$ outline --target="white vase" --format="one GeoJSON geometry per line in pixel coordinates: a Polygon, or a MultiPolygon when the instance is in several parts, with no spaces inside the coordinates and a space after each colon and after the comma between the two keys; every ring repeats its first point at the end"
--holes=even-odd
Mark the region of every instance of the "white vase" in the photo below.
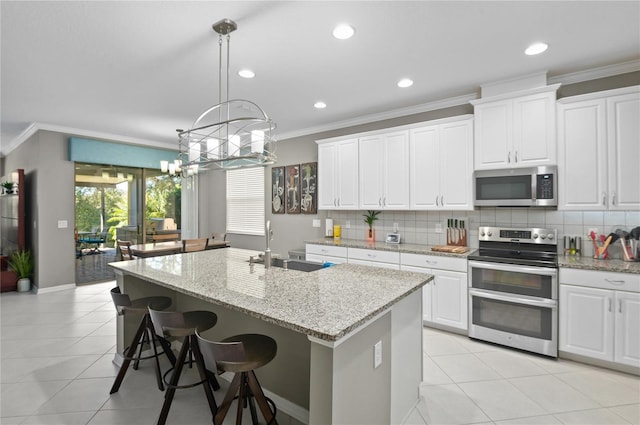
{"type": "Polygon", "coordinates": [[[22,278],[18,280],[17,285],[17,291],[20,292],[26,292],[30,291],[31,287],[31,283],[29,278],[22,278]]]}

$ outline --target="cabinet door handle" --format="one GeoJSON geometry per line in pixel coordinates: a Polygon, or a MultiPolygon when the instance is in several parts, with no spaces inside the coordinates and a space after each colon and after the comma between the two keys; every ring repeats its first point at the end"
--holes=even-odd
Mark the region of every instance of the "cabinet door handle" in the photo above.
{"type": "Polygon", "coordinates": [[[611,312],[612,312],[612,299],[610,298],[608,298],[608,305],[609,303],[608,311],[611,312]]]}
{"type": "Polygon", "coordinates": [[[386,207],[387,206],[386,203],[386,197],[383,197],[383,206],[386,207]]]}
{"type": "Polygon", "coordinates": [[[424,261],[428,264],[430,264],[434,265],[438,263],[439,262],[435,261],[426,260],[424,261]]]}
{"type": "Polygon", "coordinates": [[[622,300],[619,300],[619,305],[618,312],[621,313],[622,313],[622,300]]]}
{"type": "Polygon", "coordinates": [[[340,203],[340,198],[338,198],[337,201],[337,206],[340,207],[341,206],[340,203]]]}
{"type": "Polygon", "coordinates": [[[511,152],[508,152],[508,163],[510,163],[510,158],[511,152]]]}
{"type": "Polygon", "coordinates": [[[613,192],[612,195],[612,202],[611,200],[612,205],[616,205],[616,192],[613,192]]]}
{"type": "Polygon", "coordinates": [[[603,196],[602,205],[605,206],[606,206],[606,194],[607,193],[603,192],[603,196]]]}
{"type": "Polygon", "coordinates": [[[379,206],[382,206],[382,198],[379,198],[379,206]]]}
{"type": "Polygon", "coordinates": [[[334,201],[333,204],[334,202],[334,207],[337,206],[337,202],[335,198],[334,197],[334,201]]]}
{"type": "Polygon", "coordinates": [[[625,283],[625,280],[616,280],[605,278],[605,281],[612,284],[620,285],[625,283]]]}
{"type": "Polygon", "coordinates": [[[378,257],[374,254],[369,253],[366,255],[370,258],[375,258],[378,257]]]}
{"type": "Polygon", "coordinates": [[[515,151],[515,163],[519,162],[518,161],[518,151],[515,151]]]}
{"type": "Polygon", "coordinates": [[[438,196],[436,196],[435,200],[436,206],[439,206],[438,201],[438,196]]]}
{"type": "Polygon", "coordinates": [[[444,207],[443,195],[441,195],[440,203],[442,207],[443,205],[444,207]]]}

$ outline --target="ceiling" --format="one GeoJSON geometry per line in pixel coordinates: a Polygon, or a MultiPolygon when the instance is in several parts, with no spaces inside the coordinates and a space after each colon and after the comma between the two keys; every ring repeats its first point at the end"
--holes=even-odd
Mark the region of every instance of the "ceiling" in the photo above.
{"type": "Polygon", "coordinates": [[[103,1],[1,1],[1,154],[12,148],[30,125],[90,135],[112,136],[125,141],[168,147],[177,147],[176,128],[187,129],[201,112],[218,102],[218,37],[210,25],[225,17],[236,21],[239,29],[231,34],[231,98],[246,98],[260,105],[278,125],[277,138],[284,139],[412,111],[441,100],[478,93],[480,84],[545,71],[552,77],[640,59],[640,1],[518,1],[514,2],[400,1],[257,1],[103,1]],[[342,41],[331,37],[332,28],[345,21],[357,29],[353,39],[342,41]],[[550,44],[547,52],[537,56],[524,56],[523,49],[536,40],[550,44]],[[241,79],[236,72],[245,66],[257,73],[254,79],[241,79]],[[404,76],[414,79],[414,86],[400,90],[395,83],[404,76]],[[329,106],[319,111],[312,106],[320,99],[329,106]]]}

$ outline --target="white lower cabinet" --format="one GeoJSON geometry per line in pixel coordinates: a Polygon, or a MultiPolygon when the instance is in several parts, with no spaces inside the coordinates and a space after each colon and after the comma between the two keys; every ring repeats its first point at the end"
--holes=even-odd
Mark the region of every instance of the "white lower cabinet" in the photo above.
{"type": "Polygon", "coordinates": [[[347,247],[340,247],[325,245],[306,244],[306,252],[305,257],[306,261],[310,261],[314,262],[323,263],[329,262],[339,264],[347,262],[347,247]]]}
{"type": "Polygon", "coordinates": [[[624,365],[640,367],[640,276],[631,274],[560,269],[559,350],[595,359],[618,363],[624,365]]]}
{"type": "Polygon", "coordinates": [[[423,321],[451,328],[467,331],[468,327],[467,319],[468,315],[468,300],[466,264],[467,260],[454,258],[402,253],[400,270],[433,274],[435,279],[423,287],[423,321]],[[437,267],[446,267],[447,269],[435,268],[437,267]]]}
{"type": "Polygon", "coordinates": [[[362,265],[398,270],[400,269],[399,262],[399,252],[393,252],[355,248],[348,248],[348,263],[362,265]]]}

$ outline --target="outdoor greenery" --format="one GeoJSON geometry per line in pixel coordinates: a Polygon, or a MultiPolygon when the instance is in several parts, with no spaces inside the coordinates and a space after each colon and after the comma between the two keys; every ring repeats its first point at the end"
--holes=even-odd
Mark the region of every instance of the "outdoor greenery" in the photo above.
{"type": "MultiPolygon", "coordinates": [[[[116,228],[128,225],[129,216],[128,197],[126,186],[121,184],[116,187],[105,186],[101,187],[75,186],[76,226],[79,231],[100,231],[101,223],[102,208],[104,207],[105,226],[109,228],[107,239],[107,246],[113,247],[116,237],[116,228]],[[104,206],[101,204],[104,195],[104,206]]],[[[145,214],[146,218],[161,218],[170,217],[175,219],[176,223],[180,224],[180,203],[181,191],[179,179],[166,175],[162,175],[147,179],[146,201],[146,209],[145,214]]]]}

